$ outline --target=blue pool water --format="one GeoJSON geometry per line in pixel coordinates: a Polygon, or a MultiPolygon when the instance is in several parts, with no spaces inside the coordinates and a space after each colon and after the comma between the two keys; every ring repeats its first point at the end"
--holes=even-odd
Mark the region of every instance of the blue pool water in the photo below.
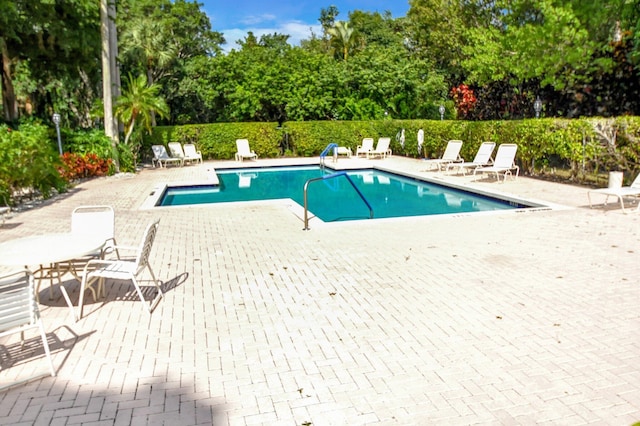
{"type": "MultiPolygon", "coordinates": [[[[346,172],[373,209],[373,218],[385,218],[514,209],[528,206],[475,194],[376,170],[358,170],[346,172]]],[[[334,172],[314,166],[299,167],[280,167],[217,171],[219,186],[205,185],[167,188],[158,205],[168,206],[290,198],[302,206],[304,205],[303,187],[309,179],[325,176],[334,172]]],[[[345,176],[315,181],[308,185],[308,207],[310,212],[325,222],[366,219],[370,218],[370,210],[345,176]]]]}

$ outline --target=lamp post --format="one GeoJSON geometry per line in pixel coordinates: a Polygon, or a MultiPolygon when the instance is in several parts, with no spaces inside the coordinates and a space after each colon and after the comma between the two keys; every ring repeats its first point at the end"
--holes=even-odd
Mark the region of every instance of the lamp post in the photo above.
{"type": "Polygon", "coordinates": [[[445,107],[442,105],[439,106],[439,111],[441,120],[443,120],[444,119],[445,107]]]}
{"type": "Polygon", "coordinates": [[[59,113],[54,113],[52,119],[54,123],[56,128],[58,145],[59,150],[59,154],[62,155],[62,146],[60,132],[60,121],[61,117],[59,113]]]}
{"type": "Polygon", "coordinates": [[[536,118],[538,118],[540,117],[540,113],[542,109],[542,102],[539,97],[540,96],[537,96],[533,106],[534,108],[536,118]]]}

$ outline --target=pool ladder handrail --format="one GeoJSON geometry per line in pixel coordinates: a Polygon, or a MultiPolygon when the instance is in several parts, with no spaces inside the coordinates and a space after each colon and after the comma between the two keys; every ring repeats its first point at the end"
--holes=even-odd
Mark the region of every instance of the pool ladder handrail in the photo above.
{"type": "Polygon", "coordinates": [[[334,148],[334,152],[333,156],[336,157],[337,154],[335,150],[338,146],[338,144],[333,142],[328,144],[326,148],[324,149],[320,155],[320,163],[321,167],[324,167],[325,162],[325,158],[332,148],[333,150],[334,148]]]}
{"type": "Polygon", "coordinates": [[[339,177],[344,176],[355,190],[356,192],[364,202],[368,208],[370,213],[370,219],[373,219],[374,215],[373,209],[370,204],[362,193],[357,187],[353,181],[347,173],[343,171],[338,172],[307,180],[305,184],[303,189],[304,207],[304,226],[303,230],[309,230],[308,224],[309,220],[308,215],[308,188],[310,183],[316,181],[330,179],[339,177]]]}

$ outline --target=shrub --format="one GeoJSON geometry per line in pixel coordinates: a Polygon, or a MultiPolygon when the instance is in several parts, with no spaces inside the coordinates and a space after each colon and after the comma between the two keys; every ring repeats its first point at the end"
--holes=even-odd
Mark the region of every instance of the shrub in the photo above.
{"type": "Polygon", "coordinates": [[[68,182],[79,179],[108,175],[111,168],[112,164],[112,158],[104,159],[93,153],[82,154],[70,153],[64,153],[62,157],[62,164],[58,169],[61,176],[68,182]]]}
{"type": "Polygon", "coordinates": [[[18,193],[25,193],[29,195],[36,191],[46,198],[50,196],[52,188],[63,192],[66,188],[66,183],[61,177],[58,171],[61,161],[54,142],[50,135],[50,129],[40,124],[26,123],[16,129],[0,124],[0,194],[8,203],[12,203],[14,195],[18,193]]]}

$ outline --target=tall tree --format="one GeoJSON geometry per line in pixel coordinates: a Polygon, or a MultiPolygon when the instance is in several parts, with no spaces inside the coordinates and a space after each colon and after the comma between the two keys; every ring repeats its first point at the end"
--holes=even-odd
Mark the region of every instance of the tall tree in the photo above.
{"type": "Polygon", "coordinates": [[[0,40],[3,108],[5,121],[15,121],[23,114],[38,114],[50,117],[54,105],[58,101],[61,84],[54,84],[57,82],[73,80],[75,85],[83,85],[82,74],[93,77],[97,68],[95,58],[100,46],[99,17],[99,6],[94,0],[65,0],[64,7],[56,2],[44,0],[15,0],[0,2],[0,40]]]}
{"type": "Polygon", "coordinates": [[[435,0],[409,0],[410,8],[407,15],[407,24],[409,35],[407,39],[407,44],[418,58],[435,60],[437,67],[446,73],[452,85],[454,85],[465,79],[464,72],[460,62],[466,57],[462,49],[467,43],[466,31],[470,28],[481,26],[490,21],[491,11],[476,6],[477,0],[465,1],[435,0]]]}
{"type": "Polygon", "coordinates": [[[366,12],[357,10],[349,13],[349,21],[351,26],[356,29],[361,39],[362,43],[368,46],[374,44],[380,46],[393,47],[397,48],[403,45],[405,39],[408,35],[405,28],[404,19],[394,19],[388,10],[382,14],[375,12],[366,12]]]}
{"type": "Polygon", "coordinates": [[[168,72],[168,67],[177,56],[177,47],[174,43],[170,30],[164,23],[139,16],[130,20],[121,37],[122,41],[121,48],[122,55],[143,66],[146,74],[148,84],[151,85],[165,73],[168,72]]]}
{"type": "Polygon", "coordinates": [[[337,51],[341,52],[342,58],[346,61],[348,60],[349,52],[355,42],[354,29],[350,26],[349,22],[343,21],[338,21],[330,28],[327,31],[331,37],[331,41],[337,51]]]}
{"type": "Polygon", "coordinates": [[[201,114],[191,112],[193,104],[186,102],[184,97],[193,98],[191,94],[185,94],[183,81],[186,77],[186,69],[190,67],[189,62],[203,56],[217,55],[221,53],[220,45],[225,42],[222,34],[212,30],[209,18],[200,8],[202,4],[181,0],[119,0],[125,13],[120,14],[119,28],[121,29],[123,69],[134,74],[145,72],[149,83],[159,83],[162,87],[161,91],[171,109],[170,122],[189,120],[188,116],[201,114]]]}

